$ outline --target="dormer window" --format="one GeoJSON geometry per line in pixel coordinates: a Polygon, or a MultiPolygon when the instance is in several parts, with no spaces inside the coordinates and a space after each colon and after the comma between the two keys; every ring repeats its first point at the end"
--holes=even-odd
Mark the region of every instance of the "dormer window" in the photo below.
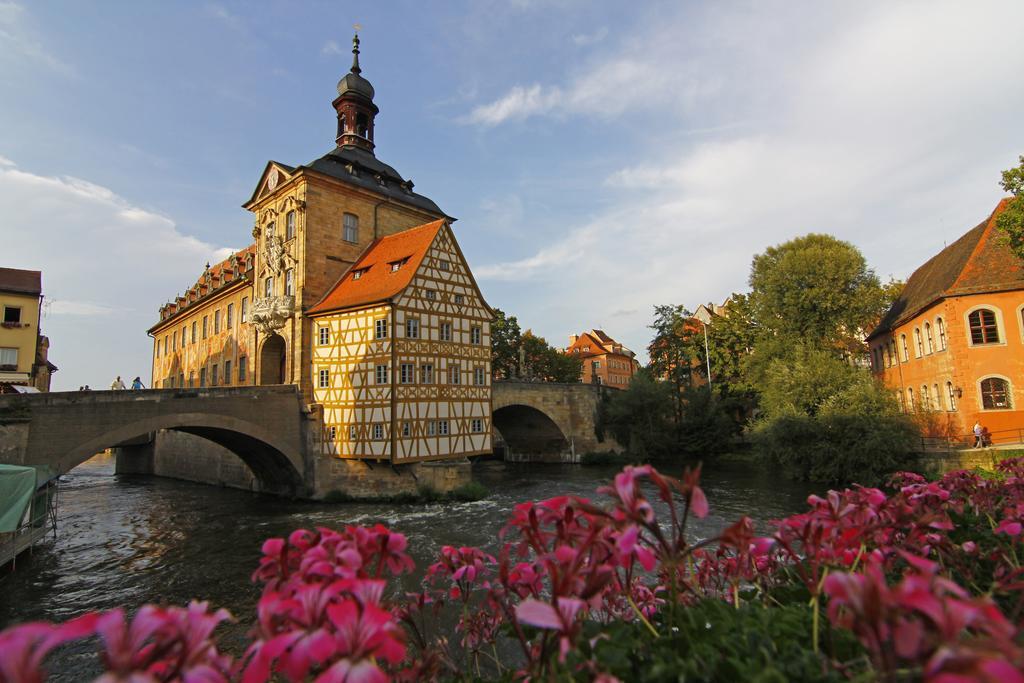
{"type": "Polygon", "coordinates": [[[362,269],[357,269],[352,272],[352,280],[359,280],[368,269],[363,267],[362,269]]]}
{"type": "Polygon", "coordinates": [[[407,263],[410,257],[405,257],[388,263],[391,272],[396,272],[401,269],[401,267],[407,263]]]}

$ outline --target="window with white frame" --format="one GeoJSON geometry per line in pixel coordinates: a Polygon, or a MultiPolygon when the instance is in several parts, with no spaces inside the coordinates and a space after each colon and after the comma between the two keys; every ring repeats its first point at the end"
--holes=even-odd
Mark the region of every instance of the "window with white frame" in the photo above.
{"type": "Polygon", "coordinates": [[[290,268],[285,271],[285,296],[293,296],[295,292],[294,277],[294,269],[290,268]]]}
{"type": "Polygon", "coordinates": [[[406,338],[419,338],[420,322],[417,318],[409,318],[405,321],[406,325],[406,338]]]}
{"type": "Polygon", "coordinates": [[[439,328],[439,333],[440,341],[452,341],[452,322],[441,322],[439,328]]]}
{"type": "Polygon", "coordinates": [[[927,385],[922,385],[921,390],[920,398],[920,402],[921,410],[926,411],[931,410],[931,400],[928,387],[927,385]]]}
{"type": "Polygon", "coordinates": [[[384,428],[383,424],[379,423],[374,423],[372,429],[373,440],[380,440],[384,439],[384,428]]]}
{"type": "Polygon", "coordinates": [[[330,328],[326,326],[320,326],[318,334],[318,342],[320,346],[328,345],[330,340],[330,328]]]}
{"type": "Polygon", "coordinates": [[[354,243],[358,242],[358,231],[359,223],[357,215],[345,213],[343,217],[343,240],[347,242],[354,243]]]}
{"type": "Polygon", "coordinates": [[[8,306],[4,305],[4,315],[3,322],[6,324],[11,324],[13,325],[21,323],[21,315],[22,311],[21,307],[13,306],[8,306]]]}
{"type": "Polygon", "coordinates": [[[942,395],[940,392],[938,383],[934,383],[933,386],[935,401],[934,409],[938,411],[942,409],[942,395]]]}
{"type": "Polygon", "coordinates": [[[264,297],[270,298],[269,297],[273,296],[273,287],[274,289],[273,277],[267,277],[264,281],[264,297]]]}
{"type": "Polygon", "coordinates": [[[483,431],[483,420],[479,418],[474,418],[471,422],[471,428],[473,433],[479,433],[483,431]]]}
{"type": "Polygon", "coordinates": [[[403,422],[401,426],[402,432],[402,437],[411,437],[411,422],[403,422]]]}
{"type": "Polygon", "coordinates": [[[945,350],[947,347],[945,327],[943,318],[940,317],[936,319],[936,324],[938,333],[939,343],[939,350],[945,350]]]}
{"type": "Polygon", "coordinates": [[[454,297],[454,303],[458,305],[460,305],[464,304],[465,299],[463,294],[456,294],[454,297]]]}
{"type": "Polygon", "coordinates": [[[400,365],[400,382],[403,384],[410,384],[415,382],[415,365],[410,363],[404,363],[400,365]]]}
{"type": "Polygon", "coordinates": [[[421,382],[423,384],[432,384],[434,381],[434,368],[433,364],[424,364],[420,366],[421,382]]]}
{"type": "Polygon", "coordinates": [[[388,325],[386,319],[377,319],[375,322],[375,339],[382,339],[388,337],[388,325]]]}
{"type": "MultiPolygon", "coordinates": [[[[14,347],[0,347],[0,369],[12,370],[16,368],[18,363],[18,355],[19,349],[14,347]]],[[[159,352],[159,343],[157,346],[159,352]]]]}
{"type": "Polygon", "coordinates": [[[336,426],[330,426],[328,430],[328,438],[329,442],[333,444],[336,440],[337,433],[336,426]]]}
{"type": "Polygon", "coordinates": [[[474,385],[485,385],[485,372],[484,368],[479,367],[474,369],[474,385]]]}
{"type": "Polygon", "coordinates": [[[471,343],[477,345],[481,344],[482,334],[480,327],[471,327],[471,343]]]}
{"type": "Polygon", "coordinates": [[[934,351],[934,344],[931,326],[929,322],[924,322],[924,328],[925,342],[926,346],[925,346],[927,354],[932,354],[934,351]]]}
{"type": "Polygon", "coordinates": [[[913,388],[907,387],[907,402],[909,411],[912,412],[915,410],[915,405],[913,388]]]}
{"type": "Polygon", "coordinates": [[[427,422],[427,436],[435,436],[437,432],[437,421],[433,420],[427,422]]]}
{"type": "Polygon", "coordinates": [[[318,384],[319,388],[329,388],[330,384],[330,373],[329,369],[324,368],[319,370],[318,377],[318,384]]]}
{"type": "Polygon", "coordinates": [[[375,369],[375,378],[377,384],[388,384],[388,365],[377,365],[375,369]]]}
{"type": "Polygon", "coordinates": [[[349,440],[352,441],[356,440],[357,436],[357,427],[354,425],[349,425],[349,440]]]}
{"type": "Polygon", "coordinates": [[[460,384],[461,369],[458,365],[454,365],[448,367],[449,375],[449,384],[456,385],[460,384]]]}
{"type": "Polygon", "coordinates": [[[918,358],[922,357],[924,352],[921,332],[919,328],[915,328],[913,332],[914,337],[915,349],[915,357],[918,358]]]}
{"type": "Polygon", "coordinates": [[[286,234],[285,239],[290,240],[295,237],[296,219],[296,212],[294,210],[287,212],[286,221],[286,234]]]}
{"type": "Polygon", "coordinates": [[[450,262],[447,260],[440,260],[438,266],[441,271],[450,271],[450,262]]]}
{"type": "Polygon", "coordinates": [[[952,382],[946,381],[946,392],[948,404],[948,409],[951,411],[957,411],[957,403],[955,389],[952,382]]]}
{"type": "Polygon", "coordinates": [[[985,308],[976,310],[969,314],[968,320],[972,345],[976,345],[995,344],[1000,342],[996,315],[994,311],[990,309],[985,308]]]}
{"type": "Polygon", "coordinates": [[[438,433],[441,435],[449,435],[449,420],[438,420],[438,433]]]}
{"type": "Polygon", "coordinates": [[[426,289],[425,292],[425,298],[429,300],[436,300],[436,291],[432,289],[426,289]]]}
{"type": "Polygon", "coordinates": [[[997,377],[990,377],[982,380],[980,384],[982,403],[982,407],[987,410],[1000,409],[1011,409],[1012,407],[1010,384],[1007,380],[997,377]]]}

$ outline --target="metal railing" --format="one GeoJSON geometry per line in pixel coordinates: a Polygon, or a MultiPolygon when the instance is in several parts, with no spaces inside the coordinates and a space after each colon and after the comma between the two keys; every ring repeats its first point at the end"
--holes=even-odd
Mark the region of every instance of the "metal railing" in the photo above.
{"type": "MultiPolygon", "coordinates": [[[[940,451],[947,451],[974,448],[977,441],[973,431],[966,434],[946,437],[921,437],[921,443],[922,449],[927,452],[940,451]]],[[[1013,428],[993,431],[989,431],[984,434],[985,440],[984,447],[991,447],[1019,445],[1024,446],[1024,427],[1013,428]]]]}

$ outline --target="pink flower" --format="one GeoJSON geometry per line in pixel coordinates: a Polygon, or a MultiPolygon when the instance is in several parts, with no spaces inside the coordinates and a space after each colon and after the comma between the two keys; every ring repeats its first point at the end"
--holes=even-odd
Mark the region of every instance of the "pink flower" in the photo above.
{"type": "Polygon", "coordinates": [[[0,632],[0,680],[4,683],[40,683],[46,679],[47,673],[41,667],[48,653],[63,643],[92,635],[99,615],[95,613],[89,613],[59,625],[43,622],[31,622],[14,626],[0,632]]]}

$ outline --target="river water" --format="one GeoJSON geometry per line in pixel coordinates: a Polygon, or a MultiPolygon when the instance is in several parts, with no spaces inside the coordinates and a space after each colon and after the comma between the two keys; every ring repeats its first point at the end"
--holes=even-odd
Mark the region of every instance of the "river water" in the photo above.
{"type": "MultiPolygon", "coordinates": [[[[476,545],[497,553],[499,532],[514,504],[568,493],[596,498],[595,489],[608,482],[619,468],[546,465],[515,465],[488,461],[475,465],[474,476],[492,492],[486,499],[474,502],[431,504],[330,504],[290,501],[246,492],[160,478],[116,476],[112,457],[100,455],[70,472],[62,479],[58,534],[18,560],[16,570],[0,573],[0,627],[29,620],[62,621],[91,610],[105,610],[122,604],[132,609],[146,602],[185,605],[192,597],[210,601],[214,607],[225,607],[240,619],[225,630],[222,645],[237,652],[253,617],[259,590],[249,582],[265,538],[285,535],[297,528],[382,523],[408,536],[410,552],[421,572],[434,558],[442,545],[476,545]]],[[[766,531],[768,521],[802,509],[811,488],[762,471],[733,466],[706,470],[702,483],[712,508],[709,516],[690,527],[693,535],[706,538],[747,513],[766,531]]],[[[85,652],[72,649],[52,664],[53,680],[78,680],[90,673],[85,652]]]]}

